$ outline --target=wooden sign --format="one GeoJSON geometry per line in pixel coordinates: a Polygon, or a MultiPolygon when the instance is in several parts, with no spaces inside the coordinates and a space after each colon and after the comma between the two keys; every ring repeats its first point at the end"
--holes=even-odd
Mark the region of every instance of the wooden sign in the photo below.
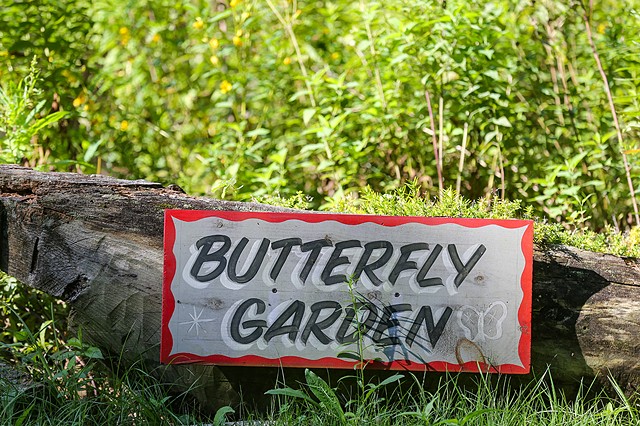
{"type": "Polygon", "coordinates": [[[165,363],[195,362],[226,365],[351,368],[362,361],[376,368],[448,371],[490,371],[506,373],[528,373],[530,364],[530,333],[533,225],[531,221],[406,217],[297,213],[271,213],[167,210],[165,214],[165,265],[163,291],[161,361],[165,363]]]}

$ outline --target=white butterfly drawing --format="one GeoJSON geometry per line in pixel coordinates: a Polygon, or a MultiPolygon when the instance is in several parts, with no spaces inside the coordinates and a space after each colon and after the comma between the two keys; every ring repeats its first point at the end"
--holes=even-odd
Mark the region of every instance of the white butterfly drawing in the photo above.
{"type": "Polygon", "coordinates": [[[507,307],[505,303],[501,301],[497,301],[490,304],[484,311],[479,310],[472,306],[465,305],[458,311],[457,316],[458,323],[463,330],[466,338],[473,342],[483,342],[486,340],[496,340],[503,336],[502,325],[507,315],[507,307]]]}

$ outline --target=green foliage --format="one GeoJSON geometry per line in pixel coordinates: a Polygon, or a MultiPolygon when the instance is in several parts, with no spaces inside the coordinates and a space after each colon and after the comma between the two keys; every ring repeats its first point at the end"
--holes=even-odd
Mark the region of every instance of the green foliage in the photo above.
{"type": "MultiPolygon", "coordinates": [[[[278,397],[281,409],[269,419],[276,425],[335,425],[358,424],[395,425],[488,425],[512,425],[516,424],[539,425],[634,425],[638,424],[639,406],[620,393],[615,400],[603,394],[588,399],[582,391],[572,400],[567,399],[554,385],[546,374],[528,384],[520,387],[510,385],[508,378],[482,375],[476,376],[472,384],[462,384],[460,375],[450,375],[440,382],[435,390],[427,390],[415,375],[413,389],[396,391],[389,398],[396,398],[393,404],[384,399],[374,397],[358,415],[341,407],[356,406],[360,403],[357,399],[335,408],[327,409],[342,395],[321,379],[322,384],[312,387],[308,382],[306,386],[307,392],[290,388],[275,389],[267,392],[278,397]]],[[[380,392],[382,383],[375,388],[380,392]]],[[[620,388],[612,382],[613,388],[620,388]]],[[[314,377],[311,382],[316,384],[314,377]]]]}
{"type": "MultiPolygon", "coordinates": [[[[293,399],[304,403],[308,411],[302,420],[308,422],[307,424],[314,424],[319,420],[324,424],[349,425],[359,425],[369,421],[371,414],[384,406],[380,404],[385,400],[379,396],[381,390],[391,384],[398,382],[403,376],[399,374],[394,375],[376,384],[372,382],[365,384],[362,376],[357,376],[358,386],[366,391],[354,399],[341,401],[338,390],[331,387],[327,382],[312,371],[307,369],[305,375],[307,392],[288,387],[272,389],[265,393],[271,395],[293,399]]],[[[377,421],[387,421],[393,417],[391,411],[387,413],[377,413],[376,417],[377,421]]],[[[285,402],[285,410],[280,413],[283,413],[290,408],[285,402]]]]}
{"type": "Polygon", "coordinates": [[[62,111],[55,112],[47,115],[42,114],[47,100],[41,100],[36,103],[36,99],[41,95],[41,91],[37,88],[38,75],[35,59],[31,64],[29,74],[16,85],[9,81],[4,88],[0,85],[0,163],[21,163],[27,159],[33,157],[34,146],[33,145],[34,139],[39,132],[51,124],[55,123],[64,117],[66,113],[62,111]]]}
{"type": "MultiPolygon", "coordinates": [[[[183,396],[168,396],[166,386],[135,365],[119,376],[113,374],[101,363],[102,354],[99,349],[84,342],[80,333],[78,337],[63,341],[58,338],[64,333],[51,318],[32,331],[23,321],[23,329],[14,343],[0,343],[3,351],[9,351],[18,362],[14,368],[27,372],[31,380],[21,383],[15,383],[0,375],[0,425],[47,425],[59,423],[67,425],[103,425],[107,424],[128,425],[192,424],[197,422],[195,414],[180,414],[179,406],[184,404],[183,396]]],[[[215,419],[223,418],[230,412],[221,410],[222,414],[215,419]]]]}
{"type": "Polygon", "coordinates": [[[0,74],[7,85],[28,74],[30,58],[36,54],[46,101],[41,112],[69,111],[58,129],[42,132],[40,160],[68,168],[178,183],[189,192],[244,199],[279,193],[286,198],[299,192],[313,196],[315,208],[368,186],[382,193],[417,179],[423,192],[437,193],[437,163],[431,136],[435,136],[445,186],[455,186],[469,199],[492,197],[527,200],[538,215],[600,230],[607,226],[627,229],[631,223],[631,201],[621,157],[621,148],[631,161],[631,175],[638,188],[640,137],[638,121],[640,6],[637,0],[596,2],[594,11],[585,10],[582,2],[449,1],[387,0],[276,2],[269,0],[236,0],[214,4],[200,0],[119,2],[114,0],[67,0],[53,4],[29,1],[8,5],[0,14],[0,74]],[[587,14],[620,119],[624,141],[618,141],[605,91],[584,28],[587,14]],[[432,120],[425,95],[432,101],[432,120]]]}
{"type": "Polygon", "coordinates": [[[61,337],[60,329],[66,329],[66,318],[69,310],[63,303],[44,293],[29,288],[19,283],[15,279],[0,272],[0,314],[3,319],[3,328],[0,334],[0,347],[7,348],[3,345],[14,345],[9,354],[5,349],[0,351],[2,358],[11,357],[12,353],[27,353],[32,352],[29,345],[25,344],[31,336],[30,330],[39,330],[37,334],[41,347],[48,344],[50,348],[61,344],[61,337]],[[50,327],[51,321],[57,324],[57,329],[50,327]]]}

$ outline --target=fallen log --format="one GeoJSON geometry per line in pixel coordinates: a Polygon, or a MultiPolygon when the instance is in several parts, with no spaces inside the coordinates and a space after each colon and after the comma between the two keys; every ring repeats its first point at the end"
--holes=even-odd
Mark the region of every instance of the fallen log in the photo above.
{"type": "MultiPolygon", "coordinates": [[[[253,390],[261,391],[275,384],[276,370],[261,368],[259,375],[237,366],[221,368],[199,365],[159,366],[162,267],[163,215],[164,209],[200,209],[246,211],[282,211],[286,209],[253,203],[231,202],[188,196],[177,188],[164,188],[158,183],[65,173],[43,173],[16,166],[0,166],[0,268],[24,283],[66,301],[71,307],[71,321],[92,342],[108,352],[118,355],[126,363],[143,362],[168,382],[189,387],[195,382],[194,395],[210,407],[237,402],[240,385],[250,383],[253,390]]],[[[609,373],[626,391],[634,392],[640,384],[640,261],[562,246],[535,247],[534,254],[532,329],[532,370],[539,373],[549,368],[556,383],[568,388],[597,377],[605,380],[609,373]]]]}

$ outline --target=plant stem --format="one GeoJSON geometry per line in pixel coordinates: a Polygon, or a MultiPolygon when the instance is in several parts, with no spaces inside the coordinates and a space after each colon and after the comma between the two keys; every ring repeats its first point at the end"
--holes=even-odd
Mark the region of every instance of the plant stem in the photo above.
{"type": "Polygon", "coordinates": [[[462,143],[460,158],[459,165],[459,173],[456,182],[456,193],[460,195],[462,174],[464,166],[466,147],[468,136],[468,122],[465,122],[464,125],[462,143]]]}
{"type": "Polygon", "coordinates": [[[583,17],[585,24],[586,31],[589,43],[600,74],[604,84],[605,92],[607,96],[609,105],[612,115],[619,145],[619,149],[621,154],[625,171],[627,182],[630,192],[633,207],[636,226],[640,226],[640,217],[633,183],[629,163],[626,154],[624,150],[622,133],[620,127],[607,76],[604,70],[595,44],[592,35],[592,31],[589,20],[593,5],[593,0],[590,0],[589,11],[585,11],[583,17]]]}
{"type": "MultiPolygon", "coordinates": [[[[369,41],[370,52],[374,66],[374,72],[376,84],[382,104],[384,110],[386,111],[387,105],[382,84],[380,74],[380,72],[377,60],[377,54],[375,48],[374,39],[369,20],[365,17],[364,21],[368,39],[369,41]]],[[[360,10],[363,15],[366,13],[365,5],[363,0],[360,0],[360,10]]]]}
{"type": "Polygon", "coordinates": [[[438,176],[438,180],[439,192],[442,193],[443,189],[443,181],[441,165],[439,158],[438,144],[436,135],[434,118],[431,103],[430,96],[428,90],[425,90],[425,96],[427,103],[430,120],[434,153],[437,171],[438,176]]]}
{"type": "Polygon", "coordinates": [[[311,106],[315,108],[316,106],[316,102],[311,85],[309,81],[307,70],[302,59],[302,54],[295,34],[292,25],[292,19],[286,20],[283,17],[272,2],[271,0],[266,0],[268,5],[289,36],[296,53],[296,58],[303,76],[310,100],[311,106]]]}

